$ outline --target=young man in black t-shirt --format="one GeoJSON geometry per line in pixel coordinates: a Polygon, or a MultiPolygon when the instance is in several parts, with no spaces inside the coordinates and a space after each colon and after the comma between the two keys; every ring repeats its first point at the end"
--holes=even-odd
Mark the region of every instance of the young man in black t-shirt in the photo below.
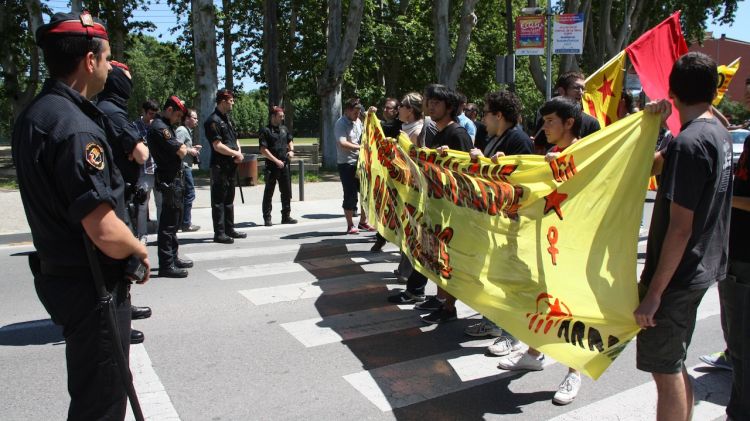
{"type": "MultiPolygon", "coordinates": [[[[657,419],[690,419],[693,406],[693,394],[690,380],[685,367],[685,359],[696,321],[697,308],[708,287],[715,282],[724,278],[727,271],[729,222],[732,190],[731,180],[732,144],[731,136],[712,114],[710,109],[716,90],[718,77],[716,63],[703,53],[690,52],[680,57],[674,65],[669,77],[670,95],[680,115],[682,130],[664,151],[657,152],[654,159],[653,173],[661,174],[661,183],[655,200],[647,246],[646,260],[639,287],[642,302],[634,312],[635,320],[642,329],[637,339],[637,368],[651,373],[657,385],[657,419]]],[[[671,110],[666,100],[647,105],[648,111],[669,114],[671,110]]]]}

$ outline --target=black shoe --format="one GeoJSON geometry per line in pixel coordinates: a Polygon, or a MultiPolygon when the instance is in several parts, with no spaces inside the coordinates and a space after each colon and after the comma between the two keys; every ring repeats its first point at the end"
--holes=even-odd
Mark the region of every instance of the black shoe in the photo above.
{"type": "Polygon", "coordinates": [[[189,259],[185,259],[177,258],[175,261],[175,266],[182,269],[191,268],[193,267],[193,261],[189,259]]]}
{"type": "Polygon", "coordinates": [[[200,226],[190,224],[192,225],[186,225],[181,227],[181,231],[186,232],[194,232],[200,230],[200,226]]]}
{"type": "Polygon", "coordinates": [[[217,243],[228,244],[232,244],[234,241],[234,239],[224,234],[220,234],[222,235],[216,235],[213,240],[213,241],[217,243]]]}
{"type": "Polygon", "coordinates": [[[188,270],[184,269],[173,266],[159,268],[158,275],[159,277],[174,278],[186,278],[188,275],[188,270]]]}
{"type": "Polygon", "coordinates": [[[268,227],[272,226],[273,224],[271,219],[269,217],[268,219],[264,219],[264,225],[268,227]]]}
{"type": "Polygon", "coordinates": [[[435,296],[430,296],[427,300],[422,302],[415,305],[415,309],[433,311],[442,308],[444,300],[441,300],[435,296]]]}
{"type": "Polygon", "coordinates": [[[226,234],[228,235],[228,236],[235,239],[243,239],[247,237],[247,234],[243,232],[233,231],[226,234]]]}
{"type": "Polygon", "coordinates": [[[421,302],[425,301],[425,295],[423,294],[421,295],[413,294],[408,291],[404,291],[397,294],[389,296],[387,300],[391,303],[398,304],[412,304],[417,302],[421,302]]]}
{"type": "Polygon", "coordinates": [[[142,307],[132,306],[131,304],[131,319],[133,320],[144,319],[150,318],[152,314],[152,310],[148,307],[142,307]]]}
{"type": "Polygon", "coordinates": [[[378,236],[380,237],[377,237],[375,242],[370,251],[373,252],[381,252],[384,245],[386,244],[387,240],[383,237],[378,236]]]}
{"type": "Polygon", "coordinates": [[[427,315],[422,317],[423,322],[430,324],[439,324],[455,320],[457,320],[457,312],[455,308],[452,310],[447,310],[443,307],[438,309],[427,315]]]}
{"type": "Polygon", "coordinates": [[[286,217],[282,217],[282,219],[281,223],[284,224],[297,224],[298,222],[297,220],[288,216],[286,217]]]}
{"type": "Polygon", "coordinates": [[[139,330],[131,329],[130,340],[130,344],[138,344],[143,343],[145,338],[143,333],[139,330]]]}

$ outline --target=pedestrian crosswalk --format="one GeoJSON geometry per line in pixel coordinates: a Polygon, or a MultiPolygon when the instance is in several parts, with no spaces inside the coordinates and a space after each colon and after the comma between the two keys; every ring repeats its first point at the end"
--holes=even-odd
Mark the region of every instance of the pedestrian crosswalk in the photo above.
{"type": "MultiPolygon", "coordinates": [[[[303,240],[281,240],[266,231],[267,242],[239,241],[231,247],[216,247],[212,244],[191,245],[184,252],[197,263],[192,272],[203,271],[214,281],[237,281],[230,285],[242,285],[235,293],[244,298],[250,307],[261,309],[279,323],[269,323],[261,328],[276,334],[282,332],[293,340],[287,347],[298,355],[315,355],[315,364],[329,367],[337,375],[320,381],[339,382],[360,397],[359,405],[377,409],[387,420],[397,410],[423,404],[475,388],[510,381],[534,385],[548,393],[523,412],[524,419],[580,420],[585,419],[645,420],[654,418],[656,401],[655,385],[641,374],[641,382],[629,379],[622,388],[606,376],[598,382],[613,392],[595,402],[583,397],[568,407],[553,407],[549,401],[559,379],[532,373],[525,375],[497,369],[497,359],[485,355],[485,349],[494,339],[473,340],[460,334],[464,327],[480,317],[475,311],[459,302],[457,306],[459,321],[443,326],[426,326],[411,305],[393,306],[384,300],[388,294],[403,287],[391,273],[400,258],[395,248],[389,245],[383,253],[369,253],[371,235],[337,237],[335,243],[324,237],[297,237],[303,240]],[[344,347],[361,363],[359,369],[342,370],[341,361],[320,359],[325,351],[344,347]]],[[[729,374],[702,371],[700,366],[692,366],[689,371],[695,380],[698,402],[695,419],[716,419],[722,417],[728,393],[729,374]]],[[[710,323],[718,328],[718,295],[713,288],[706,294],[698,315],[699,323],[710,323]]],[[[545,367],[559,374],[564,368],[551,359],[546,357],[545,367]]],[[[592,393],[598,383],[588,382],[580,394],[592,393]]],[[[166,413],[150,419],[177,419],[177,414],[166,413]]],[[[619,368],[625,373],[637,373],[633,363],[629,367],[619,368]]],[[[504,399],[513,399],[514,394],[505,389],[504,399]]],[[[306,229],[301,225],[295,228],[301,233],[306,229]]],[[[504,414],[488,414],[503,418],[504,414]]]]}

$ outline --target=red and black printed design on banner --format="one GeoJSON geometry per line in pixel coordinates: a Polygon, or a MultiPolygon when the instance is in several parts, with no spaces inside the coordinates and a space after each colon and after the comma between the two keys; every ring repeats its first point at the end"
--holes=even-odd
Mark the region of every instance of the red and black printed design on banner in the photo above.
{"type": "MultiPolygon", "coordinates": [[[[575,164],[573,155],[566,156],[560,156],[549,162],[553,180],[558,183],[562,183],[569,180],[578,173],[575,164]]],[[[558,189],[554,189],[550,194],[544,197],[545,202],[543,214],[546,215],[553,210],[561,222],[563,219],[562,202],[566,200],[570,195],[558,192],[558,189]]],[[[547,250],[550,255],[552,264],[556,266],[559,249],[555,246],[559,240],[559,232],[557,226],[553,225],[548,228],[547,237],[549,245],[547,250]]]]}
{"type": "Polygon", "coordinates": [[[447,248],[453,237],[454,232],[452,228],[448,227],[443,228],[438,224],[431,226],[424,222],[422,213],[417,213],[415,206],[406,202],[400,218],[404,228],[403,232],[406,238],[406,244],[411,256],[425,268],[447,280],[451,278],[453,269],[450,264],[450,256],[447,248]]]}
{"type": "Polygon", "coordinates": [[[622,343],[616,335],[607,335],[607,341],[605,345],[601,332],[596,328],[588,325],[582,320],[577,320],[569,307],[561,300],[545,292],[537,295],[535,312],[526,314],[527,319],[529,319],[528,330],[536,334],[546,335],[551,332],[571,345],[594,352],[600,353],[613,360],[620,354],[625,347],[626,343],[622,343]],[[584,345],[584,338],[588,345],[584,345]],[[554,328],[557,330],[556,334],[554,328]]]}

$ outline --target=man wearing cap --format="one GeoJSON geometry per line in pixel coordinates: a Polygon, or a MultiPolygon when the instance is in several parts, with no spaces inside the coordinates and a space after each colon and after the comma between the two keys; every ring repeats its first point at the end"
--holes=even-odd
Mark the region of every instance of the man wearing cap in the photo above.
{"type": "Polygon", "coordinates": [[[194,266],[192,261],[178,258],[178,248],[177,231],[180,227],[183,203],[184,183],[182,168],[182,159],[187,153],[187,147],[178,141],[172,127],[181,121],[183,115],[186,111],[186,107],[178,97],[172,96],[166,100],[161,113],[153,121],[147,135],[147,142],[156,163],[156,189],[162,193],[162,206],[159,218],[157,239],[160,277],[183,278],[188,276],[187,268],[194,266]]]}
{"type": "Polygon", "coordinates": [[[237,166],[244,158],[237,139],[235,130],[227,115],[233,108],[234,100],[232,92],[224,88],[216,93],[216,108],[204,123],[206,137],[213,147],[210,159],[211,175],[211,199],[214,234],[214,242],[229,244],[238,238],[246,238],[246,233],[235,231],[234,226],[234,212],[233,205],[235,193],[235,182],[237,166]]]}
{"type": "Polygon", "coordinates": [[[148,280],[149,266],[147,250],[133,235],[125,223],[124,182],[113,161],[112,152],[106,141],[103,113],[89,101],[103,89],[110,69],[108,36],[104,25],[86,12],[82,14],[56,14],[36,31],[36,43],[41,47],[50,77],[34,100],[17,119],[13,129],[12,150],[21,195],[36,250],[29,258],[37,295],[54,322],[62,326],[66,343],[67,383],[71,399],[67,419],[124,419],[127,400],[123,379],[114,361],[115,353],[98,303],[90,264],[100,265],[106,289],[111,295],[124,354],[127,359],[129,349],[130,321],[129,281],[125,279],[125,260],[131,256],[139,258],[147,268],[143,281],[148,280]],[[89,262],[83,235],[87,236],[98,249],[96,262],[89,262]]]}
{"type": "Polygon", "coordinates": [[[274,105],[270,112],[270,124],[261,130],[259,137],[260,153],[266,157],[265,170],[265,187],[262,205],[262,211],[265,226],[272,226],[271,214],[272,208],[272,197],[278,180],[281,197],[282,207],[281,213],[282,217],[281,224],[296,224],[297,220],[290,216],[291,209],[290,205],[291,195],[291,181],[289,164],[294,155],[294,145],[292,135],[282,123],[285,117],[283,108],[274,105]]]}
{"type": "MultiPolygon", "coordinates": [[[[132,81],[128,66],[116,61],[111,61],[112,70],[109,75],[103,90],[97,97],[97,106],[108,118],[107,142],[112,150],[114,164],[119,170],[125,182],[125,191],[126,223],[137,237],[137,228],[138,208],[145,202],[147,195],[144,189],[138,187],[138,181],[144,163],[149,156],[149,151],[135,124],[128,120],[127,103],[132,91],[132,81]]],[[[131,306],[131,319],[144,319],[150,317],[153,311],[148,307],[131,306]]],[[[137,344],[144,342],[144,336],[142,332],[131,328],[130,343],[137,344]]]]}

